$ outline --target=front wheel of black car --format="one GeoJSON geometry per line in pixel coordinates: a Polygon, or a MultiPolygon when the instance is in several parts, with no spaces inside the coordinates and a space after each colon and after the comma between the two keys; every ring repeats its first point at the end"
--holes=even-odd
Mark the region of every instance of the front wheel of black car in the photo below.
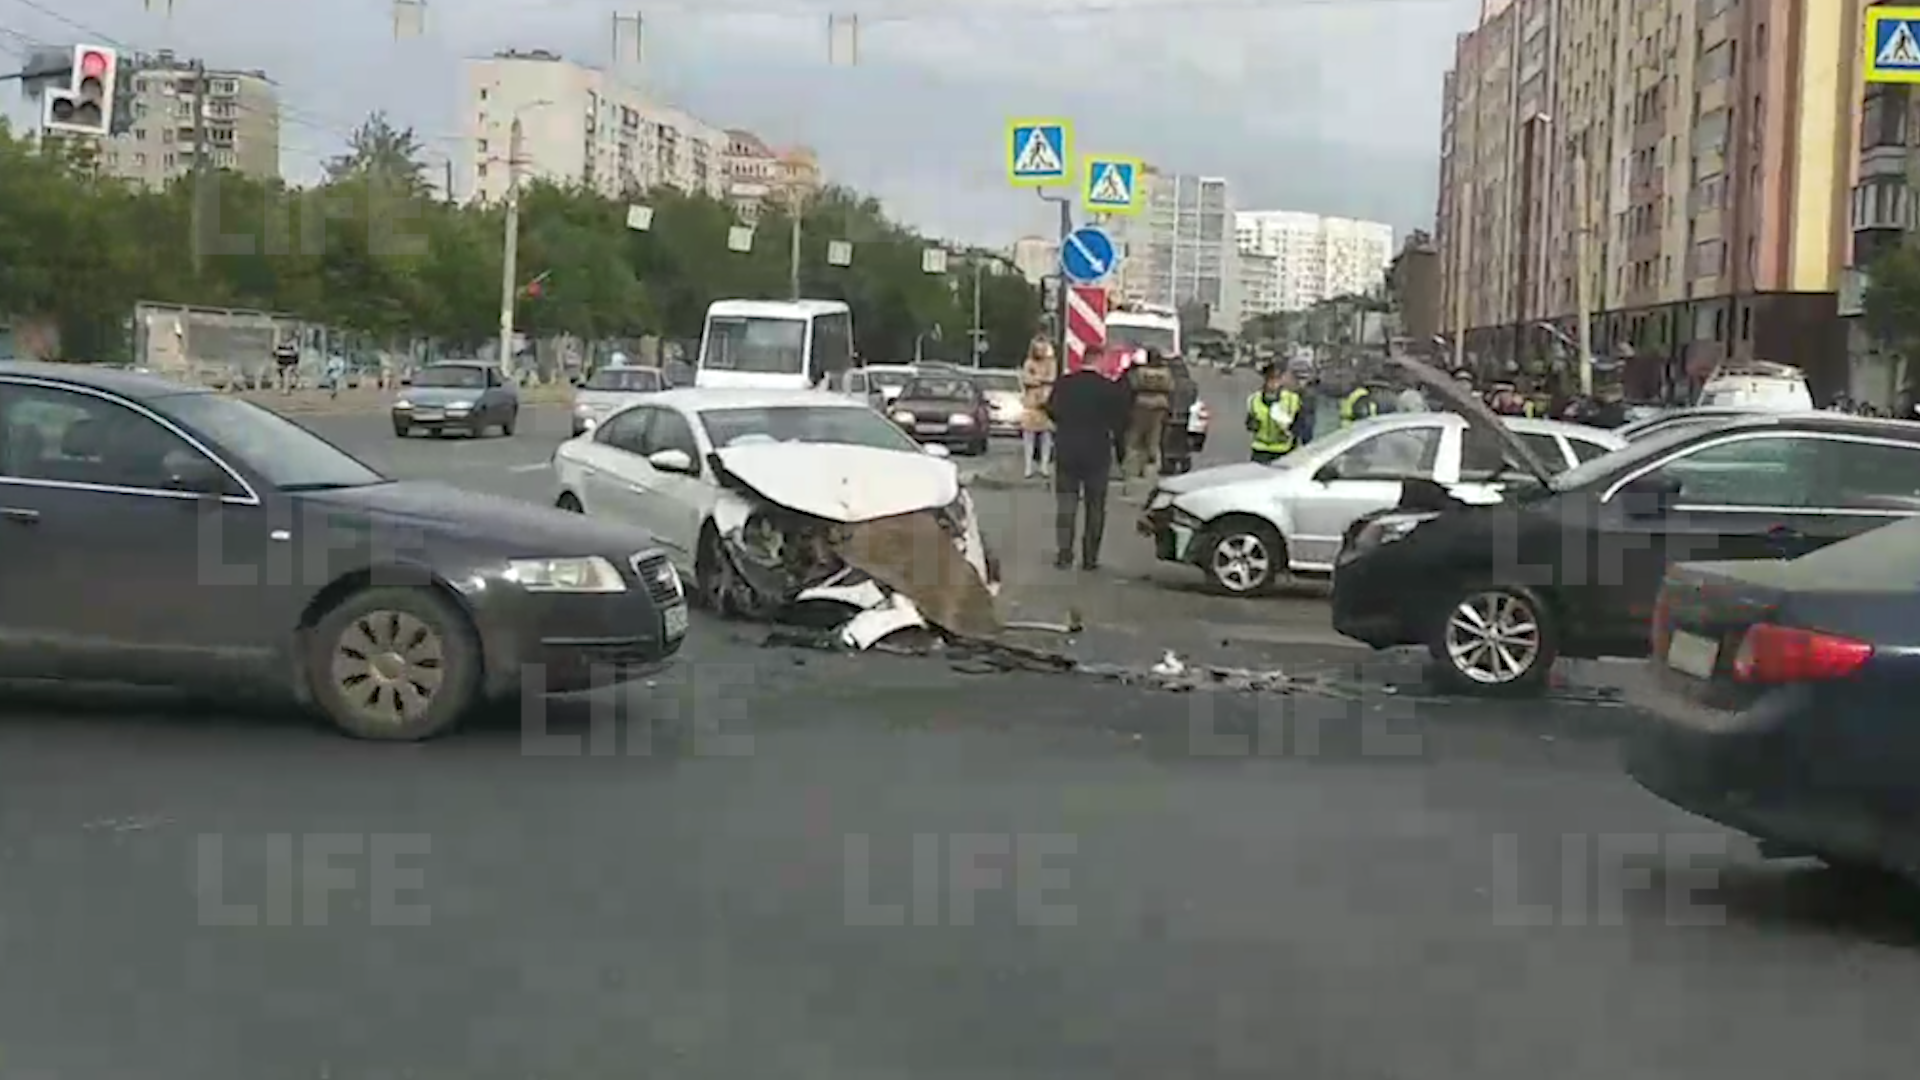
{"type": "Polygon", "coordinates": [[[1551,608],[1532,590],[1513,585],[1483,584],[1464,589],[1440,612],[1429,648],[1442,683],[1452,691],[1485,695],[1521,695],[1538,693],[1545,688],[1558,654],[1557,630],[1551,608]]]}
{"type": "Polygon", "coordinates": [[[482,660],[479,642],[463,614],[451,601],[426,588],[371,588],[351,595],[320,619],[307,639],[307,675],[314,700],[332,723],[353,737],[386,741],[420,741],[444,733],[462,720],[480,693],[482,660]]]}

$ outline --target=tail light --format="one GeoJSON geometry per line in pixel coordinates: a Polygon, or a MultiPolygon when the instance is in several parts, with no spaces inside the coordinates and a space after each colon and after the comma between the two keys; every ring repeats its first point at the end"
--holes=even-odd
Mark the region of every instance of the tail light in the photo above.
{"type": "Polygon", "coordinates": [[[1736,681],[1755,684],[1776,684],[1833,681],[1847,678],[1858,672],[1874,655],[1873,645],[1857,640],[1810,630],[1760,623],[1749,628],[1734,661],[1733,671],[1736,681]]]}

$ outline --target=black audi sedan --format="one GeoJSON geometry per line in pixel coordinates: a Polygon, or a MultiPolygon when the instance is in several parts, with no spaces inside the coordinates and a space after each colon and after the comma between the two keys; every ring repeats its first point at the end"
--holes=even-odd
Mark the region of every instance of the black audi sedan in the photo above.
{"type": "Polygon", "coordinates": [[[1687,561],[1791,558],[1920,512],[1920,425],[1829,413],[1763,413],[1674,428],[1552,476],[1478,401],[1454,391],[1445,377],[1408,360],[1436,393],[1457,395],[1454,408],[1506,445],[1507,458],[1532,470],[1535,482],[1514,485],[1494,505],[1464,505],[1430,482],[1408,482],[1399,509],[1363,518],[1350,530],[1337,561],[1331,596],[1335,631],[1374,647],[1426,646],[1441,679],[1453,689],[1486,693],[1534,691],[1545,685],[1556,657],[1646,657],[1654,600],[1670,564],[1687,561]]]}
{"type": "Polygon", "coordinates": [[[1663,585],[1653,617],[1650,678],[1633,683],[1627,697],[1644,718],[1627,741],[1627,770],[1646,789],[1681,808],[1755,836],[1770,857],[1818,857],[1834,866],[1888,869],[1920,879],[1920,738],[1911,721],[1920,675],[1920,520],[1897,522],[1789,561],[1746,560],[1675,565],[1663,585]]]}
{"type": "Polygon", "coordinates": [[[687,606],[672,566],[643,533],[595,519],[438,485],[392,480],[303,427],[246,400],[145,375],[69,365],[0,362],[0,676],[225,690],[243,687],[289,694],[355,737],[416,741],[446,731],[484,702],[630,680],[657,670],[678,652],[687,629],[687,606]]]}

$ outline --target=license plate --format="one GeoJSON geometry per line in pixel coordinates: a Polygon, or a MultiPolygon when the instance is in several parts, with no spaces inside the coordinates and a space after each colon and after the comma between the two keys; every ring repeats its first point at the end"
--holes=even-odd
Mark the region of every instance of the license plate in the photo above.
{"type": "Polygon", "coordinates": [[[922,423],[917,425],[916,431],[925,434],[945,434],[948,430],[948,425],[942,424],[922,423]]]}
{"type": "Polygon", "coordinates": [[[1697,678],[1712,679],[1717,662],[1720,645],[1717,641],[1697,635],[1675,630],[1670,640],[1666,660],[1669,667],[1697,678]]]}
{"type": "Polygon", "coordinates": [[[438,420],[442,419],[443,415],[442,411],[437,409],[421,409],[415,411],[413,415],[415,419],[422,420],[438,420]]]}
{"type": "Polygon", "coordinates": [[[666,608],[663,616],[665,635],[669,639],[675,639],[686,636],[689,626],[689,608],[683,604],[666,608]]]}

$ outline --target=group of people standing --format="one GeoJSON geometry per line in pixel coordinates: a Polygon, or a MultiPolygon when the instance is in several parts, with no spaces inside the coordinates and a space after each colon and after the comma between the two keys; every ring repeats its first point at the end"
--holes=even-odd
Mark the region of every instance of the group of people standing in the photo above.
{"type": "Polygon", "coordinates": [[[1052,477],[1056,501],[1056,568],[1072,568],[1078,534],[1078,564],[1089,571],[1098,567],[1103,540],[1107,498],[1116,464],[1120,469],[1123,485],[1129,478],[1157,479],[1161,468],[1163,434],[1173,402],[1176,382],[1165,356],[1152,349],[1143,350],[1133,364],[1122,364],[1102,346],[1095,346],[1063,372],[1050,342],[1042,338],[1034,340],[1023,367],[1023,474],[1030,479],[1037,473],[1052,477]]]}

